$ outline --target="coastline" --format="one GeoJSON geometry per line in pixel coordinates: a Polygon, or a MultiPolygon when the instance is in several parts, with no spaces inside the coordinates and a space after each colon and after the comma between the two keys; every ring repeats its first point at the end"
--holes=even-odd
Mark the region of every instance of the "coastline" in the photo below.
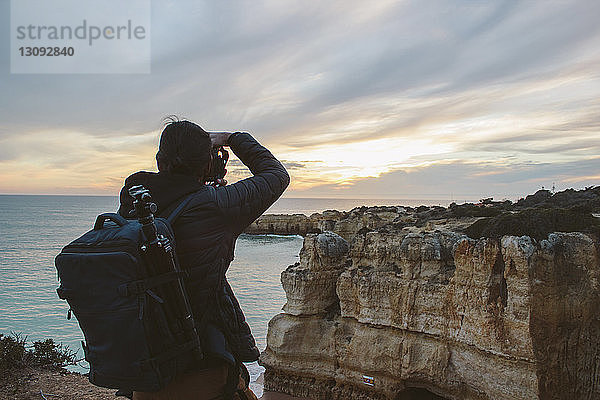
{"type": "Polygon", "coordinates": [[[287,301],[282,312],[270,321],[266,348],[259,361],[265,368],[265,389],[318,400],[370,400],[415,399],[470,400],[556,399],[597,399],[600,387],[596,370],[600,364],[599,337],[600,259],[600,186],[579,191],[569,190],[557,193],[541,190],[515,203],[485,199],[476,204],[452,204],[448,207],[364,207],[344,213],[330,211],[308,217],[265,216],[250,228],[257,232],[296,233],[301,230],[306,234],[299,262],[287,268],[281,275],[287,301]]]}
{"type": "MultiPolygon", "coordinates": [[[[394,242],[399,245],[409,238],[414,241],[407,246],[437,246],[434,239],[439,236],[444,250],[445,242],[458,243],[458,239],[477,244],[482,237],[499,240],[511,232],[531,237],[532,243],[542,242],[553,232],[585,232],[598,243],[600,215],[600,186],[587,190],[553,194],[540,191],[515,203],[486,201],[475,204],[451,205],[447,207],[431,206],[411,207],[393,206],[358,207],[344,212],[332,210],[310,215],[265,215],[257,220],[246,233],[250,235],[299,235],[312,240],[325,232],[334,232],[349,245],[350,258],[362,260],[361,268],[380,268],[376,260],[383,254],[388,254],[386,261],[394,260],[394,254],[404,254],[402,248],[389,247],[394,242]]],[[[61,396],[47,398],[81,399],[114,399],[114,390],[97,388],[88,383],[86,375],[57,370],[22,369],[20,378],[15,377],[8,382],[25,386],[18,398],[39,399],[42,394],[61,396]]],[[[341,310],[330,309],[326,301],[315,306],[314,299],[331,290],[331,282],[311,292],[297,273],[305,274],[304,270],[313,271],[315,254],[320,254],[314,245],[303,250],[300,262],[284,271],[282,278],[288,297],[284,313],[291,313],[296,319],[287,322],[297,323],[296,318],[308,320],[305,315],[319,315],[335,319],[341,310]],[[304,298],[296,290],[306,290],[314,295],[304,298]]],[[[292,378],[300,381],[311,375],[293,367],[285,373],[272,371],[265,374],[266,388],[280,393],[265,391],[263,399],[288,399],[301,397],[282,397],[284,392],[300,396],[307,392],[293,388],[292,378]]],[[[332,271],[320,275],[320,284],[325,284],[331,276],[337,276],[333,282],[333,292],[335,297],[336,280],[341,276],[337,286],[354,290],[379,290],[371,282],[378,282],[377,274],[371,274],[359,269],[360,277],[368,285],[360,289],[351,269],[347,271],[345,256],[331,264],[332,271]]],[[[350,312],[353,320],[360,322],[364,312],[369,312],[367,320],[384,327],[388,325],[384,310],[359,311],[371,298],[356,300],[354,305],[342,312],[350,312]]],[[[268,346],[269,357],[263,355],[263,362],[275,367],[278,363],[276,352],[283,350],[268,346]]],[[[14,386],[4,384],[0,398],[13,399],[16,394],[7,392],[14,386]]],[[[462,244],[461,252],[472,254],[479,245],[462,244]]],[[[463,257],[463,262],[484,266],[486,262],[484,257],[478,261],[463,257]]],[[[391,318],[391,329],[405,329],[391,318]]],[[[307,351],[292,344],[286,351],[307,351]]],[[[348,329],[359,331],[362,327],[351,325],[348,329]]],[[[437,393],[457,399],[439,389],[437,393]]],[[[443,254],[454,251],[451,244],[443,254]]],[[[375,398],[367,391],[364,398],[375,398]]],[[[270,328],[269,335],[277,334],[270,328]]],[[[502,346],[493,352],[502,352],[502,346]]],[[[378,350],[374,348],[369,350],[375,354],[378,350]]],[[[456,279],[448,275],[443,279],[456,279]]],[[[521,257],[517,251],[515,260],[521,257]]],[[[324,259],[324,254],[316,258],[324,259]]],[[[262,382],[252,382],[258,386],[262,382]]],[[[532,358],[530,354],[523,359],[532,358]]],[[[499,307],[496,312],[503,312],[499,307]]]]}

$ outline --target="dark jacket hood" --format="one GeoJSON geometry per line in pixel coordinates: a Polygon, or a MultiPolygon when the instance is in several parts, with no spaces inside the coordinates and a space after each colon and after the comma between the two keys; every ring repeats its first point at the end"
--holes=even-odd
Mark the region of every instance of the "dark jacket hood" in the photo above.
{"type": "Polygon", "coordinates": [[[173,206],[189,194],[206,188],[206,185],[199,183],[197,178],[188,175],[174,174],[163,172],[156,173],[154,172],[141,171],[133,174],[126,178],[124,185],[120,193],[120,205],[118,213],[126,218],[134,218],[130,213],[133,208],[133,199],[128,193],[128,189],[137,185],[142,185],[151,192],[153,201],[157,204],[158,210],[158,215],[162,214],[165,210],[169,211],[173,206]]]}

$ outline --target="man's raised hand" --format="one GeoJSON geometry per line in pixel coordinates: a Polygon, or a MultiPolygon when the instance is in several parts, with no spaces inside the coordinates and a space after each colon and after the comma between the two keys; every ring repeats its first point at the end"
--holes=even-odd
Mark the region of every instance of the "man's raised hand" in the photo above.
{"type": "Polygon", "coordinates": [[[226,146],[228,145],[228,140],[232,133],[228,132],[209,132],[209,134],[212,144],[213,147],[226,146]]]}

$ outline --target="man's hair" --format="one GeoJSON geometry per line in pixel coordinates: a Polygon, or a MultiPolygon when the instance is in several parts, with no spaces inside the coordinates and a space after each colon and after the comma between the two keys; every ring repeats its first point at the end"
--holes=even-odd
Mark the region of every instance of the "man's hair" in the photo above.
{"type": "Polygon", "coordinates": [[[189,175],[198,177],[202,175],[211,161],[211,150],[212,146],[209,134],[199,126],[189,121],[184,120],[182,121],[170,119],[165,126],[161,135],[159,147],[156,158],[159,171],[180,174],[189,175]]]}

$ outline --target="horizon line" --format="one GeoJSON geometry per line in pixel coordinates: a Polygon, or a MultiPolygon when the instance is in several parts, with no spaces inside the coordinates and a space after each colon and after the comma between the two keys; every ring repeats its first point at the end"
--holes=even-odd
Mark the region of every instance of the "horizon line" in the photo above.
{"type": "MultiPolygon", "coordinates": [[[[364,195],[360,197],[320,197],[322,196],[306,197],[283,196],[278,199],[311,200],[380,200],[393,201],[397,200],[402,201],[424,201],[422,200],[433,201],[455,202],[462,201],[475,201],[490,197],[499,200],[509,200],[523,198],[530,194],[520,195],[505,195],[492,195],[490,194],[483,196],[479,194],[453,194],[449,197],[445,197],[432,194],[417,194],[412,197],[379,197],[364,195]]],[[[0,196],[25,196],[70,197],[106,197],[119,198],[118,194],[114,195],[100,194],[63,194],[41,193],[0,193],[0,196]]]]}

